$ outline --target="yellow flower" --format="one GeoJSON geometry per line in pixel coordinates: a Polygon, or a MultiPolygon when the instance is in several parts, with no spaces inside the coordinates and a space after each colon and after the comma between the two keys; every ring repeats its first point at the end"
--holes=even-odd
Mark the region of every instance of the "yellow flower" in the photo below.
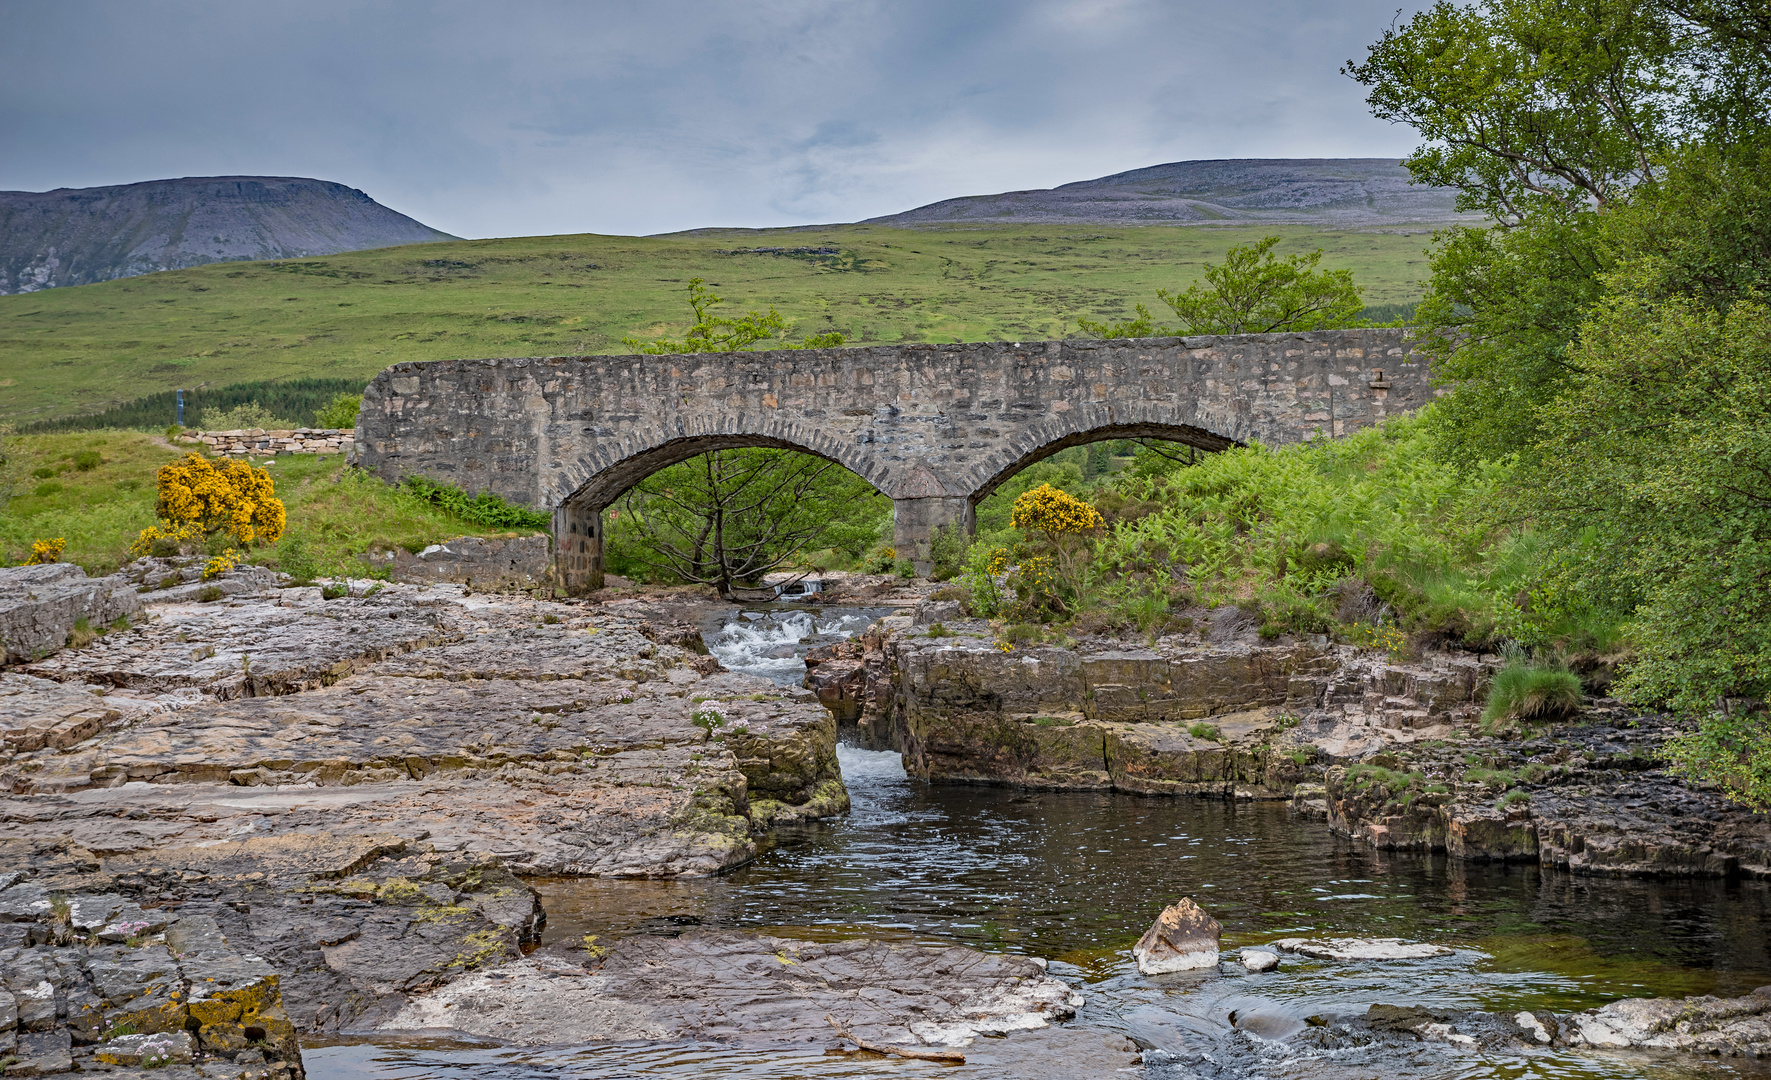
{"type": "Polygon", "coordinates": [[[57,562],[65,549],[67,540],[58,537],[53,539],[36,541],[32,543],[32,555],[27,564],[31,565],[48,564],[57,562]]]}

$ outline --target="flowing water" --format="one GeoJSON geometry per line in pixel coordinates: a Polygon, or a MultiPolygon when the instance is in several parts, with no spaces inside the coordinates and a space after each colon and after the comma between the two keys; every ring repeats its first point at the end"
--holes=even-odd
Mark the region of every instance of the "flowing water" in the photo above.
{"type": "Polygon", "coordinates": [[[745,607],[736,616],[715,615],[701,628],[710,653],[730,669],[764,677],[780,685],[799,686],[805,676],[804,656],[814,647],[852,638],[880,616],[897,610],[889,607],[858,608],[854,607],[813,608],[769,604],[745,607]]]}
{"type": "MultiPolygon", "coordinates": [[[[1209,1053],[1225,1077],[1313,1078],[1402,1077],[1591,1080],[1771,1074],[1750,1063],[1546,1051],[1496,1057],[1436,1044],[1314,1052],[1287,1041],[1313,1016],[1361,1015],[1371,1003],[1498,1011],[1581,1009],[1626,996],[1742,993],[1771,982],[1771,887],[1753,882],[1615,880],[1361,850],[1272,804],[925,785],[908,780],[894,755],[843,748],[841,756],[854,807],[844,819],[784,832],[754,862],[714,879],[667,881],[550,880],[537,883],[548,911],[547,938],[673,933],[697,926],[745,929],[819,941],[859,935],[973,946],[1043,957],[1088,1000],[1071,1027],[1209,1053]],[[1129,947],[1168,902],[1189,893],[1225,925],[1225,948],[1288,936],[1380,936],[1439,942],[1457,950],[1449,956],[1418,962],[1342,963],[1287,960],[1276,973],[1141,977],[1130,960],[1129,947]]],[[[928,1063],[677,1044],[536,1048],[382,1042],[313,1048],[306,1056],[312,1080],[439,1080],[458,1077],[935,1076],[949,1067],[928,1063]]],[[[729,627],[732,660],[844,631],[843,612],[770,612],[729,627]]],[[[1128,1053],[1109,1061],[1017,1059],[982,1047],[965,1076],[1142,1076],[1128,1053]]],[[[999,1041],[1038,1052],[1037,1033],[999,1041]]]]}

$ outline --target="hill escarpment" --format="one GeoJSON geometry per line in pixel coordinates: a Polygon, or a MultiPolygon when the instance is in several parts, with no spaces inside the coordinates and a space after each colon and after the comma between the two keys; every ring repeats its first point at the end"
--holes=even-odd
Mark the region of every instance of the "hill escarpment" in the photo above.
{"type": "Polygon", "coordinates": [[[870,219],[867,223],[901,226],[1094,223],[1127,226],[1259,222],[1353,226],[1396,224],[1442,224],[1479,218],[1455,211],[1455,189],[1414,184],[1398,159],[1350,158],[1346,159],[1240,159],[1183,161],[1147,167],[1056,187],[948,199],[889,216],[870,219]]]}
{"type": "Polygon", "coordinates": [[[451,239],[455,238],[379,204],[363,192],[337,183],[307,178],[232,176],[171,179],[116,186],[31,192],[0,192],[0,294],[23,293],[225,261],[295,258],[451,239]]]}

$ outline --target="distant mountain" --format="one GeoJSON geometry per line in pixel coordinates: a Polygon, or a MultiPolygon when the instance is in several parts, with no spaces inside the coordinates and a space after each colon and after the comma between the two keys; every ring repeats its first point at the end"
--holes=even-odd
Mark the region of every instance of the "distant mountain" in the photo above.
{"type": "Polygon", "coordinates": [[[305,178],[233,176],[172,179],[117,186],[35,192],[0,192],[0,295],[95,282],[222,261],[293,258],[400,245],[457,239],[379,204],[361,191],[337,183],[305,178]]]}
{"type": "Polygon", "coordinates": [[[1436,225],[1479,218],[1454,211],[1455,189],[1410,185],[1408,173],[1396,159],[1351,158],[1347,159],[1240,159],[1185,161],[1143,168],[1059,187],[948,199],[893,215],[870,219],[865,223],[901,226],[953,224],[1041,224],[1090,223],[1119,226],[1253,222],[1361,226],[1405,224],[1436,225]]]}

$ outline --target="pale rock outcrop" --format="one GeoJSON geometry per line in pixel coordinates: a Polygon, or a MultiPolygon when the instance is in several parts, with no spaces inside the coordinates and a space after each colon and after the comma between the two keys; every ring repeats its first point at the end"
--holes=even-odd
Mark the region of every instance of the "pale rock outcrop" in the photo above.
{"type": "Polygon", "coordinates": [[[1184,897],[1164,910],[1155,922],[1132,949],[1140,972],[1146,975],[1164,974],[1190,970],[1215,968],[1219,961],[1221,924],[1203,911],[1191,898],[1184,897]]]}
{"type": "Polygon", "coordinates": [[[0,568],[0,660],[9,665],[31,662],[62,650],[79,620],[85,620],[94,630],[105,628],[121,617],[133,615],[142,607],[134,587],[121,576],[90,579],[81,567],[66,562],[0,568]]]}

